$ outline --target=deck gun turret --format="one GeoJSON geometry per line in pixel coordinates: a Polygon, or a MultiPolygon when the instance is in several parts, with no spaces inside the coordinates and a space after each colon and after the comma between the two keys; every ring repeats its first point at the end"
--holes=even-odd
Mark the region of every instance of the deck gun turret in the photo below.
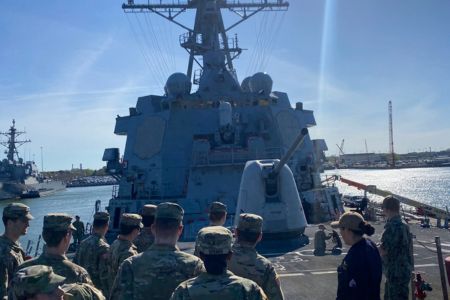
{"type": "Polygon", "coordinates": [[[280,160],[276,159],[254,160],[246,162],[241,181],[235,217],[235,225],[237,225],[240,213],[254,213],[262,216],[264,220],[263,225],[264,240],[281,239],[297,239],[301,237],[306,237],[303,234],[307,223],[303,208],[293,174],[287,163],[294,153],[303,142],[305,137],[308,135],[308,130],[304,128],[280,160]]]}

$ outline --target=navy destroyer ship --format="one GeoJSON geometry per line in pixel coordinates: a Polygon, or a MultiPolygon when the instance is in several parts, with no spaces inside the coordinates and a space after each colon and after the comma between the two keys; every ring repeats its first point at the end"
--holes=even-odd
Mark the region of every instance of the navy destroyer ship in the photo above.
{"type": "MultiPolygon", "coordinates": [[[[317,125],[312,111],[305,109],[302,102],[293,102],[285,92],[274,91],[272,78],[266,73],[258,72],[239,81],[234,63],[243,51],[235,35],[229,39],[229,31],[259,12],[274,12],[288,10],[289,3],[282,0],[238,1],[210,0],[175,1],[152,1],[139,4],[131,0],[121,6],[126,13],[154,13],[188,31],[179,37],[180,44],[189,54],[186,73],[174,73],[168,78],[161,95],[145,95],[138,98],[136,106],[129,108],[129,115],[117,116],[114,133],[127,137],[123,158],[117,148],[107,148],[102,159],[107,162],[107,170],[120,181],[107,208],[112,217],[109,235],[114,236],[118,231],[120,215],[125,212],[138,212],[144,204],[171,201],[180,204],[185,211],[183,240],[193,240],[198,230],[207,224],[207,209],[212,201],[221,201],[227,205],[229,214],[227,225],[232,225],[236,212],[242,174],[247,160],[281,159],[294,141],[301,130],[317,125]],[[195,21],[193,27],[181,23],[178,17],[185,11],[195,11],[195,21]],[[226,25],[222,16],[226,10],[240,17],[235,23],[226,25]],[[194,70],[195,64],[200,69],[194,70]]],[[[287,164],[291,170],[307,221],[311,223],[325,222],[336,217],[343,209],[338,188],[322,185],[320,174],[323,170],[324,152],[327,148],[325,141],[305,135],[302,144],[289,157],[287,164]]]]}
{"type": "Polygon", "coordinates": [[[25,161],[19,156],[17,148],[24,144],[32,141],[28,140],[17,140],[18,136],[24,134],[24,131],[18,131],[15,126],[15,120],[13,120],[9,131],[0,133],[8,139],[4,142],[0,142],[0,144],[8,148],[5,152],[6,158],[0,161],[0,200],[23,198],[35,198],[49,195],[58,191],[65,189],[66,185],[60,181],[46,179],[39,171],[34,161],[25,161]]]}

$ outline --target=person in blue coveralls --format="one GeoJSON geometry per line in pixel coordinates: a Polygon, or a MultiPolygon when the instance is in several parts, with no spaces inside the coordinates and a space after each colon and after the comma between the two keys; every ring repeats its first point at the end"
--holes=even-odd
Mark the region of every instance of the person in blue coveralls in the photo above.
{"type": "Polygon", "coordinates": [[[363,235],[371,236],[375,231],[374,227],[367,223],[359,213],[353,212],[347,212],[340,217],[339,221],[331,223],[331,227],[340,229],[340,233],[345,244],[351,246],[341,264],[338,268],[338,287],[336,300],[380,300],[380,287],[382,276],[382,262],[376,244],[372,241],[363,235]]]}

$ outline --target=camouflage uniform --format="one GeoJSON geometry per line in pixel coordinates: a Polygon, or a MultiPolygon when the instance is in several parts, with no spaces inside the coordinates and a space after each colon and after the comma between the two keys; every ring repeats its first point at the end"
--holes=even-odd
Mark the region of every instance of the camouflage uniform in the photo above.
{"type": "Polygon", "coordinates": [[[84,236],[85,231],[85,227],[83,222],[78,219],[74,223],[73,221],[73,226],[74,226],[76,230],[73,234],[74,243],[77,245],[80,243],[84,236]]]}
{"type": "Polygon", "coordinates": [[[412,271],[411,250],[411,234],[408,225],[402,222],[401,216],[397,215],[388,220],[385,226],[381,239],[381,247],[388,253],[382,257],[383,261],[383,267],[386,278],[384,299],[386,300],[397,299],[408,299],[409,293],[409,285],[412,271]]]}
{"type": "MultiPolygon", "coordinates": [[[[112,285],[116,276],[120,266],[124,260],[130,257],[138,254],[136,247],[132,242],[118,237],[111,245],[109,252],[110,260],[110,284],[112,285]]],[[[121,217],[120,224],[131,226],[139,226],[142,228],[143,226],[141,222],[142,218],[139,214],[134,214],[124,213],[121,217]]]]}
{"type": "MultiPolygon", "coordinates": [[[[280,285],[280,281],[277,273],[269,260],[258,254],[254,246],[238,242],[233,245],[232,249],[233,255],[228,265],[228,269],[238,276],[253,280],[255,282],[262,288],[269,299],[274,300],[284,299],[280,285]]],[[[263,220],[260,216],[252,214],[241,214],[237,228],[240,231],[244,231],[260,233],[262,230],[262,226],[263,220]]]]}
{"type": "MultiPolygon", "coordinates": [[[[86,283],[93,284],[88,273],[85,269],[67,259],[66,255],[50,254],[45,247],[44,252],[38,257],[28,261],[19,266],[22,268],[38,265],[43,265],[52,267],[55,273],[65,277],[66,279],[65,283],[86,283]]],[[[66,214],[49,214],[44,217],[44,229],[55,231],[64,231],[68,229],[75,230],[71,222],[73,218],[66,214]]]]}
{"type": "MultiPolygon", "coordinates": [[[[196,277],[183,282],[176,288],[170,300],[193,300],[214,299],[227,300],[242,299],[267,300],[265,293],[255,282],[235,275],[231,271],[226,271],[219,275],[213,275],[205,272],[196,277]]],[[[221,255],[230,253],[231,249],[232,234],[229,230],[221,226],[204,227],[199,233],[198,238],[198,243],[199,251],[207,255],[221,255]]]]}
{"type": "MultiPolygon", "coordinates": [[[[93,233],[93,234],[81,242],[81,243],[74,258],[74,263],[78,264],[86,269],[90,275],[95,286],[103,291],[105,295],[109,295],[109,284],[110,286],[109,277],[109,249],[110,247],[103,236],[93,233]]],[[[105,212],[99,212],[94,215],[94,220],[100,220],[109,221],[109,214],[105,212]]]]}
{"type": "MultiPolygon", "coordinates": [[[[111,299],[124,299],[128,300],[141,299],[164,300],[169,299],[176,286],[183,281],[196,276],[203,271],[203,265],[200,259],[190,254],[185,253],[181,251],[175,246],[154,244],[148,249],[139,255],[126,259],[121,266],[113,286],[111,294],[111,299]]],[[[156,213],[156,219],[162,218],[182,220],[183,211],[179,205],[171,203],[163,203],[158,206],[156,213]]]]}
{"type": "MultiPolygon", "coordinates": [[[[16,299],[31,298],[38,294],[47,294],[58,293],[57,289],[63,284],[65,278],[54,273],[52,267],[41,265],[36,265],[25,268],[21,268],[14,276],[12,282],[13,298],[16,299]]],[[[60,296],[64,294],[62,290],[59,290],[59,294],[60,296]]]]}
{"type": "Polygon", "coordinates": [[[60,288],[67,294],[64,296],[64,300],[104,300],[106,299],[102,292],[96,288],[91,285],[82,283],[74,283],[70,284],[65,284],[60,288]]]}
{"type": "MultiPolygon", "coordinates": [[[[18,243],[11,240],[4,235],[0,236],[0,283],[1,281],[0,289],[0,299],[7,295],[8,282],[13,278],[14,273],[19,265],[23,263],[25,259],[25,254],[23,250],[18,243]]],[[[23,204],[19,203],[12,203],[4,208],[3,213],[3,217],[8,218],[15,219],[24,217],[30,220],[34,218],[30,213],[29,207],[23,204]]]]}
{"type": "MultiPolygon", "coordinates": [[[[154,241],[154,237],[150,227],[144,227],[141,232],[136,238],[133,242],[137,248],[138,253],[141,253],[148,249],[153,243],[154,241]]],[[[154,217],[156,211],[156,207],[157,206],[148,204],[143,206],[142,213],[141,212],[142,217],[144,217],[149,216],[149,217],[153,216],[154,217]]]]}
{"type": "MultiPolygon", "coordinates": [[[[215,201],[216,202],[212,202],[209,207],[209,213],[227,213],[227,206],[221,202],[215,201]]],[[[197,243],[197,238],[196,240],[194,250],[194,254],[195,256],[199,256],[198,246],[197,243]]],[[[209,227],[210,226],[222,226],[222,224],[214,224],[214,222],[210,219],[209,227]]]]}
{"type": "Polygon", "coordinates": [[[330,239],[333,235],[328,235],[324,232],[325,226],[323,225],[319,225],[319,230],[316,231],[314,238],[314,255],[318,256],[322,256],[325,255],[326,247],[326,240],[330,239]]]}

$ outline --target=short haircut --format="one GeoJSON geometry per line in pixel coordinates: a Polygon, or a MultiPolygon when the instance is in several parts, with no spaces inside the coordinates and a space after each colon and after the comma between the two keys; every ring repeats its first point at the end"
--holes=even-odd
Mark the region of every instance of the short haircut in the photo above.
{"type": "Polygon", "coordinates": [[[382,207],[390,211],[397,212],[401,211],[400,210],[400,203],[399,199],[391,195],[390,195],[383,199],[382,207]]]}
{"type": "Polygon", "coordinates": [[[126,225],[121,223],[120,225],[119,232],[122,235],[129,235],[132,231],[136,229],[140,230],[140,226],[138,225],[126,225]]]}
{"type": "Polygon", "coordinates": [[[68,234],[70,229],[69,229],[62,231],[56,231],[49,229],[45,229],[44,227],[42,234],[42,236],[48,247],[56,247],[60,244],[64,237],[68,234]]]}
{"type": "Polygon", "coordinates": [[[145,227],[149,227],[154,223],[155,217],[153,216],[142,216],[142,222],[144,226],[145,227]]]}
{"type": "Polygon", "coordinates": [[[237,234],[237,238],[238,242],[242,242],[255,245],[257,241],[261,233],[262,232],[257,232],[243,231],[236,229],[238,236],[237,234]]]}
{"type": "Polygon", "coordinates": [[[14,222],[19,218],[12,218],[3,216],[2,219],[3,223],[6,229],[7,223],[7,221],[10,220],[14,222]]]}
{"type": "Polygon", "coordinates": [[[156,233],[169,234],[169,235],[174,234],[177,232],[178,228],[182,225],[181,221],[176,219],[160,218],[156,218],[154,224],[156,233]]]}
{"type": "Polygon", "coordinates": [[[106,226],[107,226],[109,221],[107,220],[98,219],[94,219],[93,224],[93,228],[97,228],[96,229],[105,227],[106,226]]]}
{"type": "Polygon", "coordinates": [[[229,253],[227,254],[215,255],[209,255],[205,254],[202,252],[200,252],[200,257],[203,261],[207,273],[214,275],[219,275],[224,273],[224,272],[227,268],[227,260],[229,253]]]}
{"type": "Polygon", "coordinates": [[[209,213],[209,217],[210,221],[215,222],[217,222],[221,220],[226,214],[226,212],[222,211],[218,212],[211,212],[209,213]]]}

